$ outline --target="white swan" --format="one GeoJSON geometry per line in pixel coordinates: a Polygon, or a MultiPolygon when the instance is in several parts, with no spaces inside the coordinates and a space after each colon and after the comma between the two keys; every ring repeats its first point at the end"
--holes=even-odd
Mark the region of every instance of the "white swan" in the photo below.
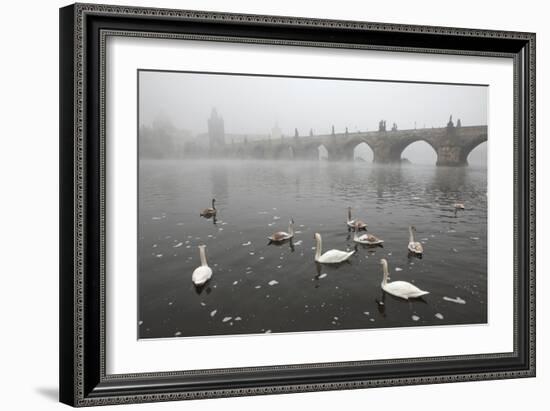
{"type": "Polygon", "coordinates": [[[353,241],[360,244],[369,245],[379,245],[383,243],[384,243],[384,241],[375,236],[371,234],[366,233],[359,236],[357,231],[359,230],[357,228],[354,233],[353,241]]]}
{"type": "Polygon", "coordinates": [[[204,285],[212,276],[212,270],[207,264],[205,251],[206,247],[205,245],[199,245],[198,247],[199,249],[201,265],[194,270],[192,276],[192,280],[195,285],[198,286],[204,285]]]}
{"type": "Polygon", "coordinates": [[[408,249],[411,253],[419,255],[423,255],[423,247],[421,243],[416,241],[415,242],[414,233],[417,229],[413,226],[409,226],[409,240],[408,249]]]}
{"type": "Polygon", "coordinates": [[[291,218],[289,221],[288,232],[281,231],[273,233],[268,239],[272,242],[281,242],[292,239],[294,236],[294,230],[293,228],[294,224],[294,220],[291,218]]]}
{"type": "Polygon", "coordinates": [[[352,228],[361,230],[365,230],[367,229],[367,225],[364,221],[357,219],[352,219],[351,212],[352,207],[348,207],[348,213],[347,224],[349,228],[352,228]]]}
{"type": "Polygon", "coordinates": [[[388,264],[386,259],[381,259],[380,262],[383,267],[383,280],[381,284],[381,288],[387,293],[400,298],[406,299],[413,298],[417,298],[429,294],[429,292],[420,289],[414,285],[408,282],[402,281],[387,282],[389,274],[388,269],[388,264]]]}
{"type": "Polygon", "coordinates": [[[212,207],[210,208],[205,208],[200,214],[201,217],[210,218],[216,215],[217,213],[217,211],[215,207],[215,199],[212,199],[212,207]]]}
{"type": "Polygon", "coordinates": [[[322,239],[320,233],[315,233],[316,246],[315,261],[319,263],[327,264],[334,263],[340,263],[345,261],[349,259],[355,252],[355,250],[350,252],[342,251],[334,249],[328,251],[322,254],[322,239]]]}
{"type": "Polygon", "coordinates": [[[464,203],[458,203],[458,202],[454,204],[455,211],[456,210],[465,210],[465,206],[464,203]]]}

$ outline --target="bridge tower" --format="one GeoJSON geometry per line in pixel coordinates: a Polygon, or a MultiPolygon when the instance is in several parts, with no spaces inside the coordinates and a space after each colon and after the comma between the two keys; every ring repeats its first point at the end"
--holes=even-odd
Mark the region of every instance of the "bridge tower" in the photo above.
{"type": "Polygon", "coordinates": [[[211,112],[210,118],[208,120],[208,128],[209,144],[210,154],[215,154],[219,153],[223,151],[225,147],[225,138],[224,121],[222,117],[218,115],[216,108],[213,108],[211,112]]]}

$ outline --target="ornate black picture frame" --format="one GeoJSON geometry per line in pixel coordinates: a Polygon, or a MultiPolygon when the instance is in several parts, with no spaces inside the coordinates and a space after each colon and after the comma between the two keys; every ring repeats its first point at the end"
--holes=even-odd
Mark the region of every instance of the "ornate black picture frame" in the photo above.
{"type": "Polygon", "coordinates": [[[531,33],[297,18],[83,4],[74,4],[60,10],[60,277],[60,401],[75,406],[82,406],[358,388],[528,377],[535,377],[535,34],[531,33]],[[376,50],[511,58],[514,66],[514,222],[514,311],[514,350],[510,353],[390,360],[355,361],[351,362],[222,369],[203,371],[184,370],[169,372],[111,375],[105,372],[105,232],[106,228],[105,205],[105,85],[105,40],[110,35],[161,38],[193,38],[229,42],[376,50]]]}

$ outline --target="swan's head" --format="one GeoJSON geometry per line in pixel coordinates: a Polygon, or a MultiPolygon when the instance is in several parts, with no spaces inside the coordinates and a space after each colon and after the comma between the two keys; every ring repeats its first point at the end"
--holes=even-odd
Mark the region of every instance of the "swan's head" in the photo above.
{"type": "Polygon", "coordinates": [[[383,257],[380,261],[380,264],[383,265],[387,265],[387,260],[384,258],[383,257]]]}
{"type": "Polygon", "coordinates": [[[292,216],[289,221],[290,224],[294,224],[294,221],[292,216]]]}
{"type": "Polygon", "coordinates": [[[414,226],[410,226],[410,229],[415,232],[416,232],[416,227],[414,226]]]}
{"type": "Polygon", "coordinates": [[[206,245],[202,244],[204,245],[200,245],[197,247],[201,250],[205,250],[206,249],[206,245]]]}
{"type": "Polygon", "coordinates": [[[315,233],[314,235],[314,239],[318,241],[322,240],[321,239],[321,235],[319,233],[315,233]]]}
{"type": "Polygon", "coordinates": [[[212,200],[212,204],[215,204],[216,201],[214,197],[212,200]]]}

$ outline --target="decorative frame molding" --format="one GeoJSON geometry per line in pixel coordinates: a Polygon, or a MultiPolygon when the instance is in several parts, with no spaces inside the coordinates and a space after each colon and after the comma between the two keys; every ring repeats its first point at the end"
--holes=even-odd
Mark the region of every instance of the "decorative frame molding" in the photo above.
{"type": "Polygon", "coordinates": [[[77,4],[60,9],[60,203],[61,207],[60,292],[60,401],[75,406],[84,406],[281,393],[529,377],[535,376],[535,34],[529,33],[271,16],[85,4],[77,4]],[[105,374],[105,50],[107,36],[146,37],[303,46],[464,55],[512,58],[514,66],[514,351],[510,353],[320,364],[115,375],[105,374]]]}

